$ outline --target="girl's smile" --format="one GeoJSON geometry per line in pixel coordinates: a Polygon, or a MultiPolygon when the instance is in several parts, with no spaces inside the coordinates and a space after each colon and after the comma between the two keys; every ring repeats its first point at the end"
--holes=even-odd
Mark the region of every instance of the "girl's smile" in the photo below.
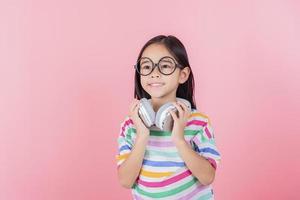
{"type": "Polygon", "coordinates": [[[154,83],[149,83],[148,86],[150,86],[152,88],[157,88],[161,87],[165,85],[165,83],[161,82],[152,82],[154,83]]]}

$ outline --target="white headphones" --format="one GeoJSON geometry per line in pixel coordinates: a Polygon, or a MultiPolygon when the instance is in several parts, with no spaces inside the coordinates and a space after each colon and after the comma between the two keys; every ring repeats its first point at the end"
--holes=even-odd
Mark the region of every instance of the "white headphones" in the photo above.
{"type": "MultiPolygon", "coordinates": [[[[172,131],[174,121],[170,113],[169,114],[169,110],[173,109],[177,115],[178,112],[175,106],[170,102],[163,104],[158,110],[156,114],[155,111],[154,112],[150,99],[142,98],[140,101],[140,107],[138,112],[140,117],[145,125],[146,127],[150,128],[151,126],[155,126],[160,129],[166,131],[172,131]]],[[[177,97],[176,98],[177,100],[182,102],[186,105],[187,105],[188,109],[191,110],[191,105],[189,101],[185,99],[177,97]]]]}

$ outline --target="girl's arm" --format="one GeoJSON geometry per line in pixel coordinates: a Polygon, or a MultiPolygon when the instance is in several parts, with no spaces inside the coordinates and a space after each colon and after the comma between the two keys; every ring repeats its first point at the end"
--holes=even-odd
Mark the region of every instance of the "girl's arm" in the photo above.
{"type": "Polygon", "coordinates": [[[123,187],[127,188],[131,188],[135,182],[140,172],[140,170],[142,166],[144,156],[149,136],[149,132],[145,134],[145,132],[150,131],[148,129],[146,130],[141,130],[144,132],[140,132],[140,130],[137,130],[137,135],[134,146],[133,146],[132,150],[126,160],[122,163],[118,169],[118,177],[120,182],[123,187]]]}
{"type": "Polygon", "coordinates": [[[177,140],[175,143],[176,146],[180,155],[186,164],[187,166],[196,178],[204,185],[208,185],[212,183],[214,179],[215,175],[215,170],[207,159],[202,156],[196,153],[188,144],[185,140],[177,140]]]}
{"type": "MultiPolygon", "coordinates": [[[[217,155],[218,160],[210,158],[211,162],[205,157],[201,155],[194,151],[190,145],[185,141],[184,134],[184,129],[186,125],[188,119],[191,113],[185,104],[181,102],[178,102],[174,104],[178,111],[178,117],[172,109],[170,112],[174,120],[174,126],[172,132],[172,139],[175,144],[182,159],[183,159],[187,166],[193,174],[203,185],[207,185],[211,184],[214,180],[215,176],[215,172],[216,166],[220,159],[219,153],[212,148],[212,152],[217,155]]],[[[200,146],[204,147],[212,145],[213,147],[214,139],[213,134],[213,130],[210,124],[208,119],[206,123],[206,127],[202,128],[204,133],[211,132],[208,137],[210,141],[206,140],[206,142],[199,140],[199,134],[195,136],[196,143],[200,146]]]]}

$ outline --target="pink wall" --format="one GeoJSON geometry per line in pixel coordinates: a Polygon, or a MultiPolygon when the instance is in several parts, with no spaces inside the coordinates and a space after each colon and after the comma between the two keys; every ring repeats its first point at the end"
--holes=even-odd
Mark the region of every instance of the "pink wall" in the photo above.
{"type": "Polygon", "coordinates": [[[142,45],[153,36],[160,34],[172,34],[178,37],[186,46],[196,82],[196,97],[198,109],[210,116],[215,129],[216,141],[222,155],[222,161],[214,183],[216,200],[289,199],[299,199],[300,139],[299,103],[300,99],[300,36],[300,2],[295,0],[207,1],[154,1],[86,1],[63,0],[35,1],[1,0],[0,6],[0,200],[67,200],[130,199],[130,192],[118,185],[115,158],[120,123],[128,111],[128,107],[133,97],[133,64],[142,45]]]}

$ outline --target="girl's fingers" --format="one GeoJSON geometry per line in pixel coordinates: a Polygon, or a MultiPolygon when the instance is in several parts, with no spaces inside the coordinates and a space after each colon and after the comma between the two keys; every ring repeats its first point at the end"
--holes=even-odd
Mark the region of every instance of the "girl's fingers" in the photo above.
{"type": "Polygon", "coordinates": [[[132,109],[136,106],[139,101],[136,99],[134,99],[131,104],[131,109],[132,109]]]}
{"type": "Polygon", "coordinates": [[[178,104],[182,106],[185,114],[188,116],[190,115],[189,109],[188,108],[186,104],[182,102],[178,101],[178,104]]]}
{"type": "Polygon", "coordinates": [[[140,107],[139,102],[138,102],[133,109],[133,111],[136,115],[138,113],[139,107],[140,107]]]}
{"type": "Polygon", "coordinates": [[[186,105],[183,103],[179,101],[176,103],[178,104],[182,107],[185,112],[186,110],[186,105]]]}
{"type": "Polygon", "coordinates": [[[178,120],[177,119],[177,117],[173,110],[170,110],[169,112],[171,115],[174,121],[178,120]]]}
{"type": "Polygon", "coordinates": [[[173,104],[177,109],[179,113],[179,117],[182,116],[184,111],[182,110],[181,106],[179,106],[175,101],[173,104]]]}
{"type": "Polygon", "coordinates": [[[130,113],[134,112],[134,110],[137,106],[139,104],[139,100],[135,99],[134,100],[131,104],[130,107],[130,113]]]}

